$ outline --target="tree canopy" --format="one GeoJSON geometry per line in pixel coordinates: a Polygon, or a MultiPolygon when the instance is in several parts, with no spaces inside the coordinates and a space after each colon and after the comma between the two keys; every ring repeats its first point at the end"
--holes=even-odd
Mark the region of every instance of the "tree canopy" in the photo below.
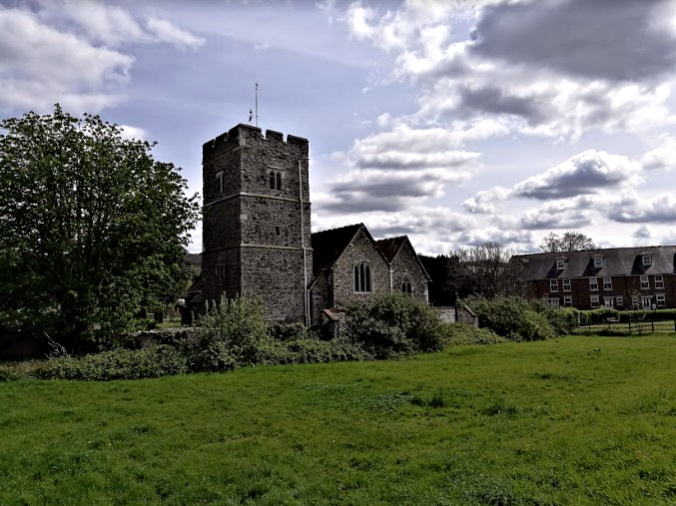
{"type": "Polygon", "coordinates": [[[523,295],[524,286],[519,263],[509,262],[514,252],[497,243],[487,242],[472,248],[459,248],[446,255],[431,257],[420,256],[422,262],[432,279],[430,286],[430,301],[436,305],[450,305],[455,304],[456,298],[465,298],[472,295],[476,295],[490,299],[500,295],[523,295]]]}
{"type": "Polygon", "coordinates": [[[594,248],[593,240],[589,237],[577,231],[568,231],[560,235],[552,233],[545,237],[539,247],[540,251],[545,253],[548,252],[552,253],[589,250],[594,248]]]}
{"type": "Polygon", "coordinates": [[[181,263],[189,237],[198,215],[197,196],[186,197],[187,183],[173,164],[156,161],[151,155],[151,145],[145,141],[124,139],[119,126],[105,122],[98,116],[86,115],[79,119],[66,113],[57,105],[51,115],[26,114],[22,117],[2,120],[0,126],[4,131],[0,136],[0,324],[15,331],[50,335],[71,350],[107,346],[118,333],[128,330],[134,313],[144,304],[153,304],[175,295],[181,283],[181,263]]]}

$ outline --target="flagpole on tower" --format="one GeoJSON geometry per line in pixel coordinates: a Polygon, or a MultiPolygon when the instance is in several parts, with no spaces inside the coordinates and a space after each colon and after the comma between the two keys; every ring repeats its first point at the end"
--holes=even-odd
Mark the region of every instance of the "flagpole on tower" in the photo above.
{"type": "Polygon", "coordinates": [[[259,85],[256,81],[255,86],[255,126],[258,127],[259,116],[258,115],[258,91],[259,85]]]}

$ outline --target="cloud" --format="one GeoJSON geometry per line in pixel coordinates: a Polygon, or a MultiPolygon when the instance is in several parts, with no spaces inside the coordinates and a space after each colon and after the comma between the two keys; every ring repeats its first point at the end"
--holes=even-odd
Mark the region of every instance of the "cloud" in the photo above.
{"type": "Polygon", "coordinates": [[[622,223],[638,223],[671,224],[676,223],[676,198],[670,193],[658,195],[648,199],[642,198],[634,192],[627,192],[607,207],[607,217],[614,221],[622,223]]]}
{"type": "Polygon", "coordinates": [[[503,201],[511,197],[514,193],[510,189],[498,186],[486,191],[482,191],[478,193],[473,197],[464,201],[462,205],[466,211],[475,214],[493,214],[497,212],[497,208],[496,203],[503,201]]]}
{"type": "Polygon", "coordinates": [[[147,133],[143,128],[126,125],[118,125],[121,129],[121,135],[123,139],[136,140],[147,140],[147,133]]]}
{"type": "Polygon", "coordinates": [[[195,49],[205,44],[205,39],[194,35],[189,32],[179,28],[168,20],[152,17],[147,18],[147,28],[158,40],[169,43],[181,49],[186,47],[195,49]]]}
{"type": "Polygon", "coordinates": [[[134,61],[133,57],[107,48],[94,46],[72,34],[62,32],[40,23],[35,15],[27,11],[0,8],[0,54],[4,55],[0,63],[0,106],[7,109],[24,108],[48,109],[57,101],[70,109],[95,111],[118,102],[121,97],[111,91],[127,79],[129,70],[134,61]]]}
{"type": "Polygon", "coordinates": [[[602,189],[637,183],[637,174],[640,170],[640,165],[623,156],[608,154],[604,152],[589,150],[574,156],[563,163],[548,170],[544,173],[527,179],[514,187],[514,192],[516,196],[541,200],[557,199],[586,194],[598,193],[602,189]]]}
{"type": "Polygon", "coordinates": [[[434,16],[425,19],[411,3],[379,16],[376,10],[359,2],[351,5],[352,9],[363,14],[358,24],[347,24],[352,34],[371,41],[377,47],[398,54],[394,78],[411,80],[420,85],[420,110],[412,117],[418,122],[443,123],[460,119],[468,121],[494,119],[513,131],[530,135],[575,139],[594,127],[610,132],[640,131],[676,121],[667,105],[676,66],[676,30],[660,19],[674,19],[667,0],[656,0],[649,3],[619,0],[609,7],[607,2],[590,2],[586,0],[494,1],[478,11],[471,40],[452,40],[449,17],[455,12],[450,2],[434,16]]]}
{"type": "Polygon", "coordinates": [[[151,40],[150,38],[128,12],[118,6],[111,6],[95,0],[81,0],[74,2],[63,0],[40,0],[42,9],[38,14],[44,20],[70,20],[83,29],[86,36],[90,41],[102,43],[109,46],[116,46],[126,43],[151,40]]]}
{"type": "Polygon", "coordinates": [[[676,62],[676,32],[658,21],[669,0],[653,0],[649,2],[637,2],[633,0],[594,1],[584,0],[549,0],[534,2],[503,2],[485,8],[472,34],[473,42],[469,48],[471,55],[525,68],[548,69],[559,74],[594,80],[639,82],[652,80],[673,72],[676,62]]]}
{"type": "Polygon", "coordinates": [[[676,168],[676,139],[668,135],[662,138],[658,146],[646,152],[641,159],[641,163],[644,169],[649,171],[662,169],[667,170],[671,170],[676,168]]]}

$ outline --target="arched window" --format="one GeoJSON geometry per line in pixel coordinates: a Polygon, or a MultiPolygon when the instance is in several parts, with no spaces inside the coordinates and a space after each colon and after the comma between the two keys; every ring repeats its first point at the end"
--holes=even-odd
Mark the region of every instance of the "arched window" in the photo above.
{"type": "Polygon", "coordinates": [[[275,189],[275,173],[274,171],[270,171],[269,176],[269,183],[270,189],[275,189]]]}
{"type": "Polygon", "coordinates": [[[412,286],[410,281],[408,277],[405,277],[403,281],[402,282],[401,289],[402,293],[410,295],[412,294],[412,286]]]}
{"type": "Polygon", "coordinates": [[[361,293],[371,293],[371,271],[370,266],[365,262],[357,264],[354,268],[354,291],[361,293]]]}
{"type": "Polygon", "coordinates": [[[281,173],[278,172],[276,175],[276,188],[277,190],[281,190],[282,188],[282,180],[281,173]]]}

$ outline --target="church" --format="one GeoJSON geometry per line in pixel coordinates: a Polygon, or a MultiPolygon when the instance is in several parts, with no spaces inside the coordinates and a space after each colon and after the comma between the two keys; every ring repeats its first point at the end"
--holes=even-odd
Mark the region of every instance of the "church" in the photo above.
{"type": "Polygon", "coordinates": [[[403,236],[376,241],[362,223],[311,234],[311,209],[309,185],[309,143],[306,139],[269,130],[263,135],[261,128],[240,124],[203,145],[203,246],[201,275],[190,290],[188,302],[193,304],[239,294],[255,295],[262,301],[265,318],[272,321],[299,321],[309,325],[320,324],[332,318],[351,303],[365,300],[375,295],[403,292],[427,304],[429,277],[407,237],[403,236]]]}

